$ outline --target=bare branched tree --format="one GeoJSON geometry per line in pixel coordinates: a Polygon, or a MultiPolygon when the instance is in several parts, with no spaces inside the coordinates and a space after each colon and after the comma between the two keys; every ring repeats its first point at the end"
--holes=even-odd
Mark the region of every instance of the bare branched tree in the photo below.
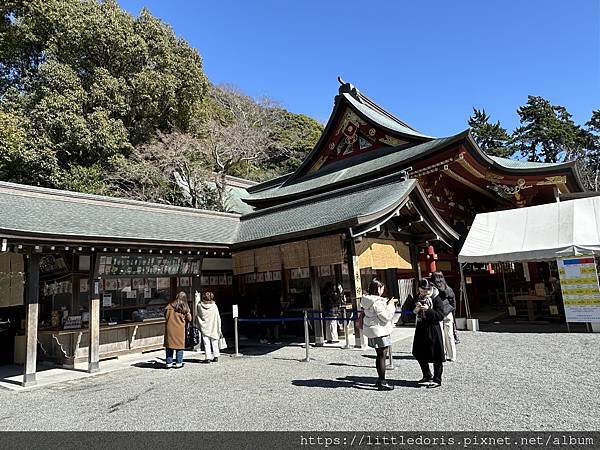
{"type": "Polygon", "coordinates": [[[128,160],[123,158],[115,162],[116,169],[112,176],[113,186],[127,196],[147,201],[189,206],[195,208],[214,209],[216,205],[216,192],[207,184],[211,179],[210,162],[206,159],[202,144],[199,140],[188,134],[177,131],[168,134],[159,133],[156,141],[136,148],[128,160]]]}
{"type": "Polygon", "coordinates": [[[260,99],[256,101],[230,86],[220,86],[211,88],[209,96],[215,112],[202,126],[201,131],[204,153],[210,157],[214,172],[219,204],[224,211],[225,207],[227,186],[227,175],[231,174],[233,169],[246,162],[252,162],[259,163],[269,158],[269,154],[275,148],[270,127],[270,118],[275,106],[272,102],[266,99],[260,99]]]}

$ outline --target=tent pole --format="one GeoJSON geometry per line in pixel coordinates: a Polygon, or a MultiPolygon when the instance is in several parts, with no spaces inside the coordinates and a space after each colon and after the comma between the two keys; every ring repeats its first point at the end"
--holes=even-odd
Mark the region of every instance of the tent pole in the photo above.
{"type": "Polygon", "coordinates": [[[466,285],[464,276],[463,265],[462,263],[459,263],[459,267],[461,279],[461,284],[460,295],[461,303],[463,303],[464,302],[467,319],[470,319],[471,317],[467,294],[466,291],[466,285]]]}
{"type": "Polygon", "coordinates": [[[504,295],[505,301],[505,305],[509,305],[508,300],[506,285],[505,275],[504,262],[501,262],[500,265],[502,273],[503,285],[504,295]]]}

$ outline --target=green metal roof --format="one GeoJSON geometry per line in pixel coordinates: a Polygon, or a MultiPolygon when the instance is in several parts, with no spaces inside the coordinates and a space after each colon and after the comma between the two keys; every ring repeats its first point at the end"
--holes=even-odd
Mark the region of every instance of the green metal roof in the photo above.
{"type": "Polygon", "coordinates": [[[357,98],[348,93],[342,93],[343,97],[358,111],[372,121],[388,129],[402,134],[424,138],[432,138],[417,131],[407,125],[399,119],[380,108],[373,102],[367,99],[366,97],[359,93],[357,98]],[[363,101],[358,100],[363,98],[363,101]]]}
{"type": "Polygon", "coordinates": [[[334,191],[278,206],[267,208],[241,217],[238,243],[243,243],[267,240],[276,240],[301,234],[320,233],[359,225],[365,220],[373,220],[371,216],[383,213],[389,208],[399,205],[407,196],[417,184],[416,180],[410,179],[403,181],[398,174],[387,178],[375,186],[371,183],[365,183],[361,185],[334,191]]]}
{"type": "Polygon", "coordinates": [[[310,176],[302,178],[294,183],[257,192],[247,199],[252,200],[268,199],[306,192],[344,180],[348,180],[387,168],[400,165],[406,161],[428,152],[445,146],[464,137],[465,132],[455,136],[437,139],[407,148],[385,148],[365,153],[359,156],[338,161],[329,165],[322,170],[310,176]]]}
{"type": "Polygon", "coordinates": [[[239,215],[205,211],[92,195],[0,182],[0,234],[37,235],[70,238],[100,242],[113,240],[163,244],[192,244],[196,245],[209,244],[221,245],[232,244],[236,239],[239,223],[239,215]]]}
{"type": "Polygon", "coordinates": [[[536,162],[532,162],[521,160],[517,160],[499,157],[496,156],[486,155],[491,159],[498,164],[506,168],[513,169],[537,169],[541,168],[562,166],[566,163],[554,163],[536,162]]]}

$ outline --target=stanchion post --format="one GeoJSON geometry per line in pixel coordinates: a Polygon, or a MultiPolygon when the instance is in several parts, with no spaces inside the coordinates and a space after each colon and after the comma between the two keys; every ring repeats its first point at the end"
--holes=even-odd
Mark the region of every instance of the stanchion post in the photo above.
{"type": "Polygon", "coordinates": [[[236,316],[234,319],[234,325],[235,345],[235,352],[234,357],[241,357],[242,355],[239,351],[239,343],[238,324],[238,319],[236,316]]]}
{"type": "Polygon", "coordinates": [[[235,348],[235,352],[234,357],[241,357],[242,355],[239,351],[239,344],[238,323],[238,318],[239,314],[238,309],[238,305],[236,304],[237,305],[232,305],[232,310],[234,321],[234,326],[235,348]]]}
{"type": "Polygon", "coordinates": [[[310,361],[309,352],[309,335],[308,322],[308,318],[307,311],[304,311],[304,324],[305,344],[305,348],[306,354],[305,359],[301,360],[304,362],[308,362],[310,361]]]}
{"type": "Polygon", "coordinates": [[[390,344],[388,351],[389,359],[389,364],[386,368],[386,370],[394,370],[395,368],[393,358],[393,344],[394,343],[390,344]]]}
{"type": "Polygon", "coordinates": [[[342,309],[343,317],[344,331],[346,344],[345,345],[344,349],[349,349],[350,347],[349,332],[349,321],[347,317],[347,311],[345,307],[342,309]]]}

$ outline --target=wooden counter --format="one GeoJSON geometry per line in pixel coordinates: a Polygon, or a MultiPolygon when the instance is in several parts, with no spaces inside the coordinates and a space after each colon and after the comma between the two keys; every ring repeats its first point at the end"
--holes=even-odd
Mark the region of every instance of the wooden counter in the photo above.
{"type": "MultiPolygon", "coordinates": [[[[163,348],[164,325],[165,319],[156,319],[142,322],[123,323],[111,326],[100,326],[100,345],[99,352],[101,360],[116,357],[120,355],[149,351],[163,348]]],[[[75,364],[87,362],[89,345],[89,332],[88,328],[69,330],[47,330],[39,329],[38,334],[38,340],[41,348],[40,357],[61,362],[63,366],[72,368],[75,364]]]]}

